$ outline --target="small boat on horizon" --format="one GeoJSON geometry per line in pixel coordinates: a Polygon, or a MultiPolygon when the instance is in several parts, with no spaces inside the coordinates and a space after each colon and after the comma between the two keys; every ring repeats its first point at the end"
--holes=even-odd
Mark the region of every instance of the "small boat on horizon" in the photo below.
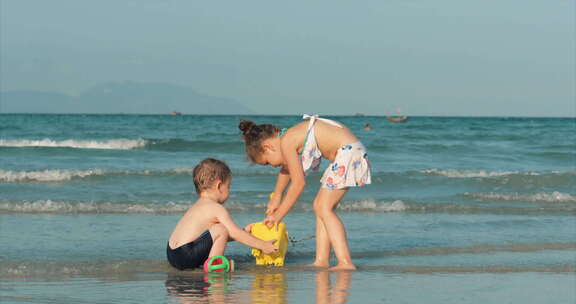
{"type": "Polygon", "coordinates": [[[396,123],[403,123],[407,121],[408,119],[408,117],[406,116],[387,116],[386,118],[389,122],[396,123]]]}
{"type": "Polygon", "coordinates": [[[389,122],[394,123],[403,123],[407,121],[408,119],[408,117],[404,115],[401,115],[401,109],[399,108],[396,109],[397,115],[395,116],[388,116],[386,117],[389,122]]]}
{"type": "Polygon", "coordinates": [[[183,113],[180,112],[175,111],[171,112],[171,115],[178,116],[176,115],[180,115],[183,113]]]}

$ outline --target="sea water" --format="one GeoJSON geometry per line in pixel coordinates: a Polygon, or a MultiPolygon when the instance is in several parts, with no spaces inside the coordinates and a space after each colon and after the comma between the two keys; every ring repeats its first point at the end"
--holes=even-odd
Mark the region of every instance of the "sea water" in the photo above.
{"type": "Polygon", "coordinates": [[[575,118],[490,118],[412,117],[405,123],[390,123],[383,117],[362,116],[330,117],[347,125],[367,147],[372,167],[372,185],[350,190],[337,209],[346,229],[353,259],[359,270],[352,272],[322,272],[302,266],[314,260],[314,220],[312,205],[322,171],[310,174],[303,195],[285,219],[291,240],[285,268],[256,267],[247,247],[231,242],[225,254],[237,261],[238,271],[228,275],[207,275],[199,271],[176,271],[165,261],[166,240],[182,213],[196,200],[190,172],[202,158],[213,157],[226,161],[234,172],[230,198],[226,204],[238,226],[263,219],[268,195],[273,189],[278,169],[251,165],[246,159],[243,143],[237,126],[241,118],[288,128],[302,120],[297,116],[46,115],[2,114],[0,118],[0,302],[5,303],[408,303],[574,303],[576,299],[576,122],[575,118]],[[374,128],[368,132],[361,127],[368,122],[374,128]]]}

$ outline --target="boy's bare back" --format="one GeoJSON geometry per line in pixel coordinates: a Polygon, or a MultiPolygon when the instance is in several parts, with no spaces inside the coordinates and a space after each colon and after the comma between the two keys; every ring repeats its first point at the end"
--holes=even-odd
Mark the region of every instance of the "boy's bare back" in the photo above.
{"type": "Polygon", "coordinates": [[[223,212],[227,213],[226,209],[218,203],[205,199],[201,198],[191,206],[179,221],[170,237],[169,244],[170,248],[174,249],[180,246],[195,240],[205,231],[209,229],[213,224],[219,223],[217,215],[223,212]]]}

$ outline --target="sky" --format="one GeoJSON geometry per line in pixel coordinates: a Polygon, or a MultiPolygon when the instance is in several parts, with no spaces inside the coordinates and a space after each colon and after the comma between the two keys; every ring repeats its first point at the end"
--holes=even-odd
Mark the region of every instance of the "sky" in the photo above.
{"type": "Polygon", "coordinates": [[[101,83],[130,81],[148,83],[167,83],[191,88],[205,95],[231,98],[261,114],[290,114],[311,113],[341,115],[390,115],[399,112],[406,115],[476,116],[576,116],[576,51],[575,0],[447,0],[279,1],[261,0],[231,1],[161,0],[0,0],[0,91],[27,90],[58,92],[74,95],[101,83]]]}

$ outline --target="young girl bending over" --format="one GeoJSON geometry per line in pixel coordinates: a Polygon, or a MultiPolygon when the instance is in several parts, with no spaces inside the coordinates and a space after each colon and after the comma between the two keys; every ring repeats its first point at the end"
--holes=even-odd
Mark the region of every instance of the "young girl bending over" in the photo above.
{"type": "Polygon", "coordinates": [[[371,183],[370,167],[365,147],[350,130],[340,123],[316,116],[304,115],[302,119],[309,120],[297,124],[289,129],[282,129],[270,124],[256,124],[252,121],[242,120],[238,127],[242,131],[248,157],[254,163],[276,167],[281,167],[274,191],[267,206],[265,224],[275,225],[285,217],[301,195],[306,184],[305,176],[309,171],[317,170],[323,157],[331,162],[321,178],[321,186],[314,200],[313,205],[316,217],[316,256],[313,265],[319,267],[328,267],[331,247],[334,250],[338,263],[332,270],[352,270],[357,269],[352,262],[346,236],[346,231],[340,219],[335,213],[335,209],[350,187],[361,186],[371,183]]]}

